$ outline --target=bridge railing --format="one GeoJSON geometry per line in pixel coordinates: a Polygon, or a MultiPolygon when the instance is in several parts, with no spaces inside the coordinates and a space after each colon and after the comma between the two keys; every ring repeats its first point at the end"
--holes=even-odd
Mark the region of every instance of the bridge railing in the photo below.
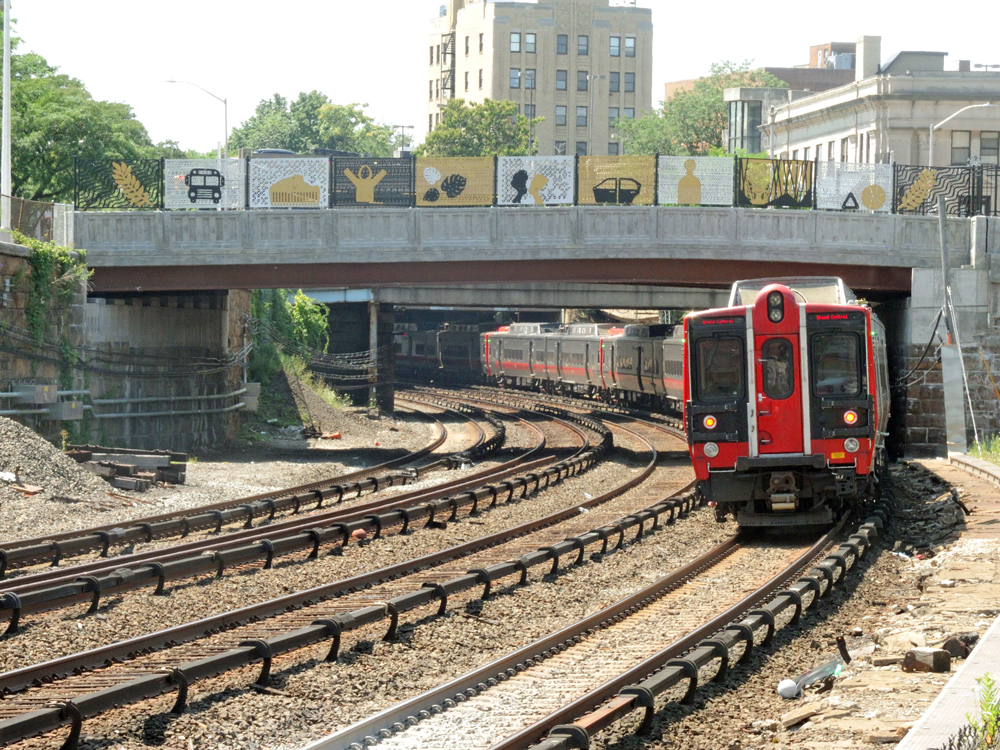
{"type": "Polygon", "coordinates": [[[293,209],[384,206],[423,207],[619,205],[716,206],[920,214],[936,212],[937,196],[945,196],[948,215],[999,215],[1000,167],[992,164],[934,168],[906,165],[716,157],[654,156],[412,157],[397,158],[297,156],[288,158],[123,160],[75,160],[75,210],[243,210],[289,208],[293,209]]]}

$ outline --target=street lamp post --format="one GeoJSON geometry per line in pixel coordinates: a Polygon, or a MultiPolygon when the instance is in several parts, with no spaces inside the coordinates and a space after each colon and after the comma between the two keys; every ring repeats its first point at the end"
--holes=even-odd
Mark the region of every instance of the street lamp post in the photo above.
{"type": "Polygon", "coordinates": [[[10,197],[12,190],[11,165],[12,156],[11,127],[10,26],[10,0],[3,0],[3,82],[2,105],[2,142],[0,158],[0,193],[2,193],[2,205],[0,209],[0,227],[9,230],[11,226],[11,202],[10,197]]]}
{"type": "Polygon", "coordinates": [[[195,83],[188,81],[168,80],[167,83],[183,83],[194,86],[214,98],[223,103],[224,109],[225,147],[225,158],[229,158],[228,139],[228,108],[227,99],[218,96],[199,85],[195,83]]]}
{"type": "Polygon", "coordinates": [[[607,75],[588,75],[587,78],[590,91],[590,106],[588,114],[589,133],[588,136],[588,155],[593,155],[593,148],[592,144],[593,132],[594,108],[594,85],[590,82],[606,79],[607,75]]]}
{"type": "Polygon", "coordinates": [[[409,125],[392,125],[393,131],[400,131],[400,148],[401,152],[406,150],[407,143],[406,142],[406,136],[404,131],[407,129],[413,130],[415,126],[409,125]]]}
{"type": "Polygon", "coordinates": [[[932,124],[929,129],[929,151],[928,166],[933,168],[934,146],[934,132],[941,127],[960,114],[968,110],[975,108],[984,108],[997,106],[993,103],[981,103],[967,106],[957,111],[937,124],[932,124]]]}

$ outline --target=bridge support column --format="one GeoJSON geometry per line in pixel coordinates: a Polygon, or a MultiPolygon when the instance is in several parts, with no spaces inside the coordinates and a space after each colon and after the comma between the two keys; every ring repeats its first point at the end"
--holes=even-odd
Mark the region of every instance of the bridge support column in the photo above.
{"type": "Polygon", "coordinates": [[[369,389],[369,403],[377,405],[379,409],[391,413],[394,409],[394,355],[392,351],[392,343],[394,312],[391,306],[382,307],[378,302],[372,301],[369,305],[369,348],[374,354],[375,364],[370,373],[371,385],[369,389]]]}

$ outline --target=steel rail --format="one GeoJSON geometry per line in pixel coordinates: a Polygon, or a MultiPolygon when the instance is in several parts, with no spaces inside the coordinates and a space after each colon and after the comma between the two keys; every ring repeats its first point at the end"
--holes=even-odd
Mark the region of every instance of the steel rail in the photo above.
{"type": "MultiPolygon", "coordinates": [[[[204,538],[164,550],[152,550],[22,577],[0,592],[0,622],[11,620],[10,630],[17,630],[21,614],[67,607],[88,599],[91,603],[90,613],[96,612],[102,594],[122,592],[155,584],[157,593],[163,593],[166,581],[189,578],[213,572],[220,577],[224,569],[265,559],[265,568],[269,568],[275,556],[312,548],[311,560],[318,554],[319,534],[336,527],[341,529],[341,545],[346,546],[352,532],[359,529],[380,534],[384,528],[403,521],[405,530],[411,522],[430,516],[432,522],[436,507],[427,504],[474,488],[481,489],[482,483],[504,480],[517,472],[533,469],[554,462],[555,456],[528,461],[530,457],[541,451],[545,444],[545,436],[532,425],[540,437],[535,446],[508,462],[444,484],[352,506],[287,520],[267,526],[230,533],[223,538],[204,538]],[[386,512],[403,509],[402,519],[382,518],[386,512]]],[[[525,492],[531,478],[514,479],[514,485],[525,492]]],[[[567,472],[566,461],[554,465],[567,472]]],[[[584,450],[590,443],[581,432],[584,450]]],[[[453,511],[469,502],[457,503],[453,511]]]]}
{"type": "MultiPolygon", "coordinates": [[[[485,597],[494,581],[519,573],[523,584],[531,567],[551,563],[554,572],[563,557],[576,556],[579,563],[588,545],[602,543],[602,552],[607,550],[610,535],[617,533],[621,547],[628,529],[639,526],[639,539],[648,520],[658,529],[661,515],[691,510],[693,496],[689,493],[684,497],[674,500],[675,494],[642,511],[555,545],[549,545],[510,561],[471,571],[464,575],[439,584],[426,584],[412,593],[399,596],[386,603],[362,608],[262,641],[248,642],[215,656],[180,665],[171,672],[150,673],[87,695],[78,695],[63,705],[30,711],[0,722],[0,743],[9,743],[54,729],[68,722],[73,723],[70,740],[79,735],[83,718],[175,689],[180,690],[177,709],[182,711],[189,684],[263,659],[264,663],[257,685],[265,686],[273,656],[334,638],[331,659],[336,657],[341,633],[391,617],[389,636],[395,632],[399,614],[440,601],[441,612],[451,594],[481,586],[485,597]]],[[[655,447],[647,442],[654,456],[644,472],[597,497],[532,522],[414,561],[393,566],[398,571],[402,568],[421,569],[427,566],[429,558],[453,557],[510,540],[578,514],[581,507],[593,507],[620,495],[640,482],[654,470],[657,462],[655,447]]],[[[333,595],[336,589],[359,588],[361,579],[383,580],[390,575],[391,568],[351,579],[352,587],[341,582],[241,610],[242,617],[260,616],[260,609],[265,606],[272,612],[279,605],[281,611],[333,595]]],[[[63,669],[72,661],[91,660],[99,650],[109,659],[107,647],[62,660],[63,669]]],[[[208,619],[172,629],[175,641],[182,630],[204,630],[208,619]]],[[[240,613],[227,613],[212,619],[237,617],[240,613]]]]}
{"type": "MultiPolygon", "coordinates": [[[[482,546],[488,547],[506,540],[506,531],[493,535],[451,549],[419,558],[411,563],[404,563],[343,581],[345,589],[364,587],[380,580],[402,575],[398,570],[405,570],[407,565],[412,564],[419,568],[430,567],[457,556],[468,554],[482,546]]],[[[21,689],[49,678],[54,674],[59,674],[60,665],[67,664],[66,659],[58,659],[39,665],[34,665],[0,675],[0,695],[21,689]],[[50,665],[57,670],[50,673],[50,665]]],[[[73,665],[73,670],[98,665],[134,652],[156,646],[138,645],[147,642],[140,638],[96,649],[91,652],[97,660],[84,665],[73,665]]],[[[275,613],[282,611],[296,602],[308,601],[318,597],[325,598],[343,593],[338,584],[330,584],[334,587],[321,587],[277,600],[275,613]]],[[[484,488],[469,499],[475,507],[479,501],[489,499],[495,504],[504,491],[509,492],[508,500],[512,499],[516,489],[521,489],[523,498],[531,488],[530,480],[519,483],[509,482],[505,488],[498,492],[496,488],[484,488]]],[[[229,621],[226,614],[210,617],[195,623],[216,623],[205,627],[210,629],[224,627],[233,622],[238,622],[245,612],[253,613],[246,617],[262,617],[254,605],[237,611],[237,619],[229,621]]],[[[525,524],[515,529],[515,535],[520,535],[565,519],[573,514],[570,508],[539,520],[541,525],[525,524]]],[[[592,464],[594,457],[586,454],[579,454],[566,463],[566,478],[579,472],[574,466],[581,470],[592,464]]],[[[167,643],[190,638],[183,626],[178,626],[163,632],[170,634],[158,642],[155,633],[153,642],[167,643]]],[[[407,516],[414,521],[429,515],[425,509],[411,509],[407,516]]],[[[329,535],[333,541],[350,536],[339,530],[329,535]]],[[[534,484],[537,492],[541,479],[546,478],[546,485],[562,479],[551,479],[541,475],[534,484]]],[[[359,528],[370,528],[372,519],[353,524],[359,528]]],[[[388,518],[383,525],[399,524],[400,520],[396,518],[388,518]]],[[[599,497],[581,505],[587,507],[602,501],[599,497]]],[[[540,443],[544,444],[544,436],[540,432],[540,443]]],[[[347,524],[348,533],[353,529],[351,524],[347,524]]],[[[445,501],[441,505],[450,508],[450,504],[445,501]]]]}
{"type": "Polygon", "coordinates": [[[787,568],[738,603],[657,653],[530,726],[492,746],[489,750],[516,750],[535,746],[535,750],[588,750],[592,734],[627,716],[635,709],[644,708],[645,714],[639,732],[648,730],[655,711],[654,698],[672,687],[688,679],[688,688],[682,702],[691,703],[698,685],[699,670],[717,659],[720,665],[713,681],[720,682],[726,678],[732,652],[741,642],[745,647],[738,663],[746,663],[756,646],[770,644],[776,629],[776,618],[789,607],[795,607],[789,624],[796,624],[804,608],[811,608],[836,585],[843,584],[848,571],[875,545],[886,516],[877,514],[870,518],[834,552],[815,565],[814,561],[834,542],[847,518],[846,513],[841,521],[787,568]],[[810,570],[787,589],[781,588],[806,569],[810,570]],[[764,638],[757,642],[757,631],[764,627],[764,638]],[[804,603],[809,592],[813,593],[811,601],[804,603]],[[571,724],[562,723],[581,717],[571,724]]]}
{"type": "MultiPolygon", "coordinates": [[[[291,507],[296,498],[301,502],[316,498],[317,493],[325,489],[358,481],[381,471],[410,463],[431,453],[445,442],[448,432],[439,419],[433,419],[438,434],[430,443],[419,450],[374,466],[305,484],[230,500],[207,504],[186,509],[132,519],[126,522],[129,526],[155,525],[188,517],[211,516],[205,525],[214,525],[217,521],[215,514],[250,505],[254,517],[270,513],[271,507],[267,501],[286,500],[280,505],[291,507]]],[[[50,559],[62,549],[52,547],[68,540],[89,536],[96,537],[87,549],[102,549],[109,533],[122,528],[123,522],[117,521],[84,529],[7,542],[0,551],[0,578],[16,564],[23,565],[50,559]],[[23,552],[35,548],[35,558],[23,552]]],[[[234,516],[226,522],[247,519],[234,516]]],[[[414,413],[428,415],[414,409],[414,413]]],[[[124,543],[129,540],[123,537],[120,542],[124,543]]],[[[425,473],[429,467],[420,467],[425,473]]]]}

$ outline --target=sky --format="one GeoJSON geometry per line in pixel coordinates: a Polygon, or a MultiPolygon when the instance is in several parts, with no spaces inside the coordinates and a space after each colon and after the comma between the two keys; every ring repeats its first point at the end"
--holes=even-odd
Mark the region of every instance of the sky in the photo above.
{"type": "MultiPolygon", "coordinates": [[[[15,34],[23,39],[22,49],[37,52],[66,74],[82,80],[95,98],[128,103],[155,141],[176,140],[183,149],[211,150],[224,138],[224,105],[190,85],[164,83],[170,79],[194,82],[228,102],[229,129],[250,118],[258,102],[277,92],[292,99],[301,91],[320,90],[336,103],[368,103],[370,115],[387,124],[419,126],[426,110],[426,25],[444,0],[284,0],[278,4],[252,0],[172,0],[168,3],[138,3],[133,0],[11,0],[15,34]]],[[[956,69],[959,58],[987,64],[1000,63],[995,33],[979,23],[999,14],[995,0],[970,0],[957,12],[936,12],[929,23],[919,4],[888,2],[855,6],[849,3],[750,3],[721,0],[708,4],[658,0],[638,0],[638,5],[654,10],[654,105],[662,97],[663,83],[706,75],[712,62],[753,60],[755,64],[782,67],[807,63],[809,46],[834,41],[854,41],[862,35],[881,35],[883,61],[898,50],[947,51],[946,68],[956,69]]]]}

